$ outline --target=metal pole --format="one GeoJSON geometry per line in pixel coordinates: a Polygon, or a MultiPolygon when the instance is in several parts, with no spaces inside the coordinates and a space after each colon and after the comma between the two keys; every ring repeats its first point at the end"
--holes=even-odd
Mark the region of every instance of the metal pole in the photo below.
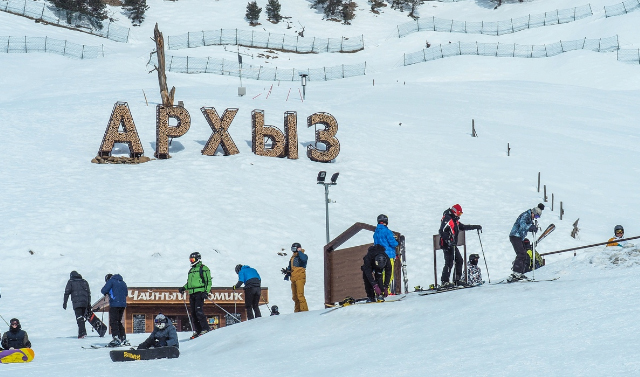
{"type": "Polygon", "coordinates": [[[186,298],[185,300],[186,295],[186,293],[184,297],[183,296],[183,301],[185,308],[186,312],[187,312],[192,332],[195,333],[195,329],[192,321],[191,318],[189,311],[186,304],[186,298]]]}
{"type": "MultiPolygon", "coordinates": [[[[531,259],[532,267],[532,279],[535,280],[535,256],[536,250],[535,252],[537,242],[532,242],[532,255],[531,259]]],[[[538,222],[536,219],[535,224],[536,228],[536,232],[534,232],[534,236],[533,238],[535,241],[538,226],[538,222]]]]}
{"type": "Polygon", "coordinates": [[[487,273],[488,281],[490,284],[490,279],[488,267],[486,259],[483,248],[480,236],[480,230],[477,230],[478,235],[481,248],[483,256],[484,262],[485,260],[485,265],[487,273]]]}
{"type": "MultiPolygon", "coordinates": [[[[606,241],[608,242],[605,242],[594,244],[578,247],[560,250],[552,252],[548,252],[540,255],[543,256],[561,253],[569,251],[579,250],[582,249],[598,246],[602,246],[611,243],[611,241],[606,241]]],[[[616,240],[616,242],[625,241],[636,239],[640,239],[640,235],[635,237],[631,237],[619,240],[616,240]]]]}
{"type": "Polygon", "coordinates": [[[329,215],[328,206],[329,202],[328,193],[328,187],[329,185],[325,183],[324,185],[325,187],[325,200],[326,220],[326,244],[329,244],[330,239],[329,230],[329,215]]]}

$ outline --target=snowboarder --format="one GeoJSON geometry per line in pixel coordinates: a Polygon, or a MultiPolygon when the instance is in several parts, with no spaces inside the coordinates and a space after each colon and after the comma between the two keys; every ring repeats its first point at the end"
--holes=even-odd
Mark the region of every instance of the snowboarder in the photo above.
{"type": "Polygon", "coordinates": [[[12,318],[10,321],[10,326],[9,331],[5,332],[2,337],[1,343],[2,349],[8,350],[10,349],[31,348],[31,343],[28,338],[27,332],[21,329],[20,321],[16,318],[12,318]]]}
{"type": "Polygon", "coordinates": [[[513,226],[509,236],[516,255],[512,268],[513,272],[507,279],[508,282],[525,279],[526,266],[529,264],[528,255],[525,248],[524,241],[528,232],[533,232],[535,234],[539,228],[536,220],[541,217],[542,211],[546,207],[541,202],[537,206],[520,214],[513,226]]]}
{"type": "Polygon", "coordinates": [[[179,343],[176,328],[168,318],[160,312],[154,319],[154,329],[147,339],[136,348],[141,349],[145,349],[162,347],[171,346],[179,348],[179,343]]]}
{"type": "Polygon", "coordinates": [[[463,259],[457,247],[459,231],[472,230],[482,230],[481,225],[465,225],[459,222],[460,217],[463,213],[460,204],[456,204],[450,208],[444,211],[439,230],[440,240],[440,245],[444,253],[445,264],[442,271],[441,282],[442,287],[456,286],[461,284],[463,259]],[[454,281],[452,285],[449,281],[451,272],[455,259],[455,264],[454,281]]]}
{"type": "Polygon", "coordinates": [[[469,257],[469,263],[464,281],[466,285],[471,287],[481,285],[485,282],[482,279],[481,269],[478,267],[479,255],[477,254],[471,254],[469,257]]]}
{"type": "Polygon", "coordinates": [[[101,294],[109,296],[109,324],[113,338],[113,339],[109,344],[110,347],[128,346],[130,345],[126,338],[126,334],[122,320],[125,309],[127,304],[128,288],[121,275],[117,274],[107,274],[105,277],[105,284],[101,290],[101,294]]]}
{"type": "Polygon", "coordinates": [[[388,293],[389,284],[391,273],[391,263],[389,258],[385,251],[384,247],[380,245],[369,246],[367,254],[363,258],[364,263],[361,267],[365,289],[369,302],[384,301],[384,297],[386,297],[388,293]],[[383,277],[383,271],[384,273],[384,280],[383,277]]]}
{"type": "Polygon", "coordinates": [[[394,268],[396,257],[396,247],[398,246],[398,242],[395,237],[392,231],[388,229],[388,217],[381,213],[377,218],[377,226],[373,236],[374,244],[381,245],[385,248],[385,251],[390,260],[391,266],[390,291],[386,294],[392,294],[395,292],[394,285],[394,268]]]}
{"type": "Polygon", "coordinates": [[[191,265],[188,275],[187,283],[178,289],[181,294],[188,290],[189,295],[190,307],[194,321],[194,334],[192,338],[197,337],[206,333],[210,330],[207,320],[203,310],[204,300],[207,298],[212,286],[212,281],[209,268],[202,263],[200,252],[192,252],[189,258],[191,265]]]}
{"type": "Polygon", "coordinates": [[[271,316],[280,315],[279,310],[277,305],[273,305],[271,308],[271,316]]]}
{"type": "Polygon", "coordinates": [[[291,280],[292,299],[294,302],[294,312],[308,311],[308,307],[304,293],[304,289],[306,282],[306,269],[308,257],[305,253],[305,250],[301,248],[301,243],[294,242],[291,247],[292,255],[288,267],[281,270],[284,275],[285,273],[285,280],[291,280]]]}
{"type": "Polygon", "coordinates": [[[622,225],[616,225],[614,228],[614,237],[609,239],[609,243],[605,246],[609,247],[613,247],[615,246],[627,248],[625,247],[631,247],[635,246],[634,244],[630,243],[627,241],[618,241],[624,238],[624,229],[622,225]]]}
{"type": "Polygon", "coordinates": [[[247,265],[237,264],[234,271],[238,274],[238,282],[233,287],[234,290],[240,288],[244,283],[245,306],[247,313],[247,319],[251,320],[257,317],[261,317],[261,313],[259,308],[261,295],[261,278],[256,270],[247,265]]]}
{"type": "Polygon", "coordinates": [[[88,282],[76,271],[72,271],[70,274],[70,278],[66,286],[64,295],[63,308],[65,311],[67,308],[68,297],[71,296],[71,300],[78,327],[78,338],[80,339],[85,338],[87,334],[85,326],[85,320],[84,316],[87,310],[90,310],[91,306],[91,294],[88,282]]]}

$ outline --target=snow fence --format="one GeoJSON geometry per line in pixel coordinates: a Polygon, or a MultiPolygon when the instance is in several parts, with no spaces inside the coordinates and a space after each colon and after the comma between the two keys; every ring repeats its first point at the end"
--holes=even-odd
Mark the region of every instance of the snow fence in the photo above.
{"type": "Polygon", "coordinates": [[[623,62],[640,64],[640,49],[619,49],[618,52],[617,60],[623,62]]]}
{"type": "Polygon", "coordinates": [[[628,0],[621,3],[609,6],[604,6],[605,14],[606,17],[611,17],[629,13],[630,12],[640,9],[640,0],[628,0]]]}
{"type": "Polygon", "coordinates": [[[547,12],[543,14],[531,15],[503,21],[477,21],[471,22],[442,19],[434,17],[430,18],[421,18],[415,21],[405,23],[397,26],[398,33],[399,37],[403,37],[411,33],[422,31],[455,32],[466,33],[496,35],[510,34],[527,29],[566,23],[591,16],[593,14],[590,4],[583,6],[547,12]]]}
{"type": "Polygon", "coordinates": [[[355,37],[327,38],[303,37],[280,34],[251,31],[246,31],[235,29],[222,29],[218,30],[191,32],[181,35],[169,36],[167,45],[169,50],[173,50],[215,45],[238,45],[247,47],[266,48],[290,52],[305,53],[338,52],[356,52],[364,49],[364,43],[363,36],[355,37]]]}
{"type": "Polygon", "coordinates": [[[555,56],[565,52],[577,50],[588,50],[600,52],[607,52],[619,50],[618,36],[596,39],[584,39],[569,41],[560,41],[555,43],[542,45],[520,45],[513,43],[492,43],[462,42],[445,44],[431,47],[418,52],[410,53],[404,55],[404,66],[429,61],[452,56],[465,55],[474,55],[504,57],[538,58],[555,56]]]}
{"type": "Polygon", "coordinates": [[[118,42],[128,42],[129,28],[122,27],[110,22],[106,24],[102,21],[77,12],[71,12],[48,5],[30,0],[10,0],[8,1],[0,0],[0,10],[10,13],[72,29],[103,37],[118,42]]]}
{"type": "Polygon", "coordinates": [[[63,40],[59,40],[46,37],[32,37],[0,36],[0,52],[9,53],[28,53],[37,52],[52,53],[74,58],[83,59],[93,59],[104,55],[103,45],[93,46],[81,45],[63,40]]]}
{"type": "Polygon", "coordinates": [[[313,81],[326,81],[366,75],[366,62],[352,65],[341,65],[330,67],[326,67],[306,69],[281,69],[274,67],[255,66],[244,64],[240,73],[240,66],[237,61],[224,59],[184,57],[169,56],[166,59],[169,72],[186,73],[192,74],[201,73],[209,73],[239,77],[241,73],[242,78],[258,80],[275,81],[294,81],[299,80],[299,75],[303,73],[308,75],[307,79],[313,81]]]}

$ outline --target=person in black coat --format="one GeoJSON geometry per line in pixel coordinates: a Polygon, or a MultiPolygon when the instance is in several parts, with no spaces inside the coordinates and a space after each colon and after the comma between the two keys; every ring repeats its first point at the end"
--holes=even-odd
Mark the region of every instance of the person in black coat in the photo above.
{"type": "Polygon", "coordinates": [[[361,267],[365,289],[369,301],[379,301],[386,297],[388,293],[389,282],[390,282],[392,270],[390,259],[386,253],[384,246],[380,245],[374,245],[369,248],[367,253],[363,258],[364,263],[361,267]],[[384,282],[383,279],[383,270],[384,272],[384,282]]]}
{"type": "Polygon", "coordinates": [[[444,287],[452,285],[449,281],[452,268],[455,262],[454,285],[461,285],[463,259],[457,247],[459,232],[467,230],[482,230],[481,225],[465,225],[459,222],[460,217],[463,213],[460,205],[457,204],[444,211],[439,231],[440,239],[440,245],[444,253],[445,264],[441,276],[441,285],[444,287]]]}
{"type": "Polygon", "coordinates": [[[86,310],[91,308],[91,294],[88,282],[76,271],[72,271],[70,274],[70,278],[66,286],[64,295],[63,308],[65,311],[67,308],[67,303],[70,296],[78,327],[78,339],[83,338],[87,335],[84,316],[86,310]]]}
{"type": "Polygon", "coordinates": [[[2,349],[8,350],[10,349],[31,348],[31,343],[28,338],[26,331],[22,330],[19,320],[16,318],[10,319],[10,327],[9,331],[4,333],[2,337],[1,343],[2,349]]]}

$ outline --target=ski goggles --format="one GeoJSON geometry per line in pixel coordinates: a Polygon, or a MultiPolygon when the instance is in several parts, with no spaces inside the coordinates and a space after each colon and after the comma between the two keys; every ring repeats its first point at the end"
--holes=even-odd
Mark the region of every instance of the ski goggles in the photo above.
{"type": "Polygon", "coordinates": [[[534,214],[534,218],[537,219],[541,218],[540,217],[540,215],[538,214],[534,214]]]}
{"type": "Polygon", "coordinates": [[[624,231],[620,230],[616,231],[615,230],[615,234],[624,234],[624,231]]]}
{"type": "Polygon", "coordinates": [[[19,322],[15,321],[11,321],[10,324],[12,326],[18,326],[19,324],[19,322]]]}
{"type": "Polygon", "coordinates": [[[291,247],[291,251],[293,252],[297,252],[298,251],[298,247],[291,247]]]}
{"type": "Polygon", "coordinates": [[[193,263],[196,261],[196,258],[192,258],[194,257],[190,258],[190,262],[193,263]]]}

